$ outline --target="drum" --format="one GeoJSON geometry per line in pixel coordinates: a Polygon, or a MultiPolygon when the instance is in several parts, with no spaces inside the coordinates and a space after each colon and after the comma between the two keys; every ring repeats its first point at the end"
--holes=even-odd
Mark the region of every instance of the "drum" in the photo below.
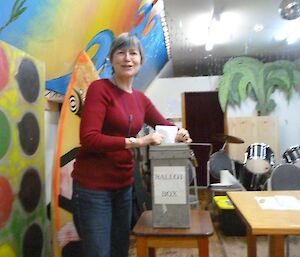
{"type": "Polygon", "coordinates": [[[249,146],[245,154],[245,165],[247,169],[251,172],[255,174],[263,174],[271,170],[275,165],[275,156],[271,148],[267,144],[263,143],[254,143],[249,146]]]}
{"type": "Polygon", "coordinates": [[[265,173],[261,174],[254,174],[254,173],[249,171],[244,165],[243,168],[240,172],[239,180],[241,184],[242,184],[247,191],[261,191],[266,190],[267,186],[267,181],[271,175],[273,171],[271,170],[265,173]]]}
{"type": "Polygon", "coordinates": [[[293,146],[286,150],[282,156],[285,163],[293,164],[299,167],[300,167],[300,145],[295,145],[297,146],[293,146]]]}

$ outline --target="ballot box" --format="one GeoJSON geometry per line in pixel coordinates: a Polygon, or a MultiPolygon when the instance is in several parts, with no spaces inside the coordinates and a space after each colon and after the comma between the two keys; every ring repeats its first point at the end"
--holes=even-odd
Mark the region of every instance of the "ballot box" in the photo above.
{"type": "Polygon", "coordinates": [[[165,144],[157,146],[150,146],[149,151],[149,155],[151,170],[152,205],[153,227],[185,228],[190,227],[190,207],[188,199],[189,199],[189,181],[188,164],[191,153],[189,146],[183,143],[173,143],[171,144],[165,144]]]}

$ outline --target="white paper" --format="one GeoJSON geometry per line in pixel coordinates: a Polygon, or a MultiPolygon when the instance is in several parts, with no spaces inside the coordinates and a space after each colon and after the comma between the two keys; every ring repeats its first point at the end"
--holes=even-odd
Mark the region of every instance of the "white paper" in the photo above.
{"type": "Polygon", "coordinates": [[[276,195],[277,196],[259,197],[255,197],[256,200],[259,205],[262,209],[277,210],[300,210],[300,201],[296,198],[294,196],[276,195]]]}
{"type": "Polygon", "coordinates": [[[177,134],[178,128],[175,126],[170,126],[156,125],[155,127],[155,131],[158,133],[162,134],[164,136],[164,140],[163,140],[162,144],[168,144],[175,143],[175,139],[177,134]]]}

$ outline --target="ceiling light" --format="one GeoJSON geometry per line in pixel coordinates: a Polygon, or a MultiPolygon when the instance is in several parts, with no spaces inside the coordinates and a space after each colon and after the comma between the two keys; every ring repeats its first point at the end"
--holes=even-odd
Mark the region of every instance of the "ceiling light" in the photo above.
{"type": "Polygon", "coordinates": [[[300,17],[300,1],[298,0],[283,0],[280,5],[279,10],[279,12],[282,18],[284,19],[291,20],[296,19],[300,17]]]}
{"type": "Polygon", "coordinates": [[[265,27],[261,24],[257,24],[253,27],[253,31],[258,32],[262,31],[264,28],[265,27]]]}

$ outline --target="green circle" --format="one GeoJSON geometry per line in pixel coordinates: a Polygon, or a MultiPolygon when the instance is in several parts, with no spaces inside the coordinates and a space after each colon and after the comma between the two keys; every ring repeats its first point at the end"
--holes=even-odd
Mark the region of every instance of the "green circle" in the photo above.
{"type": "Polygon", "coordinates": [[[0,109],[0,160],[5,155],[9,147],[9,146],[11,139],[11,133],[9,124],[8,120],[3,112],[0,109]]]}

